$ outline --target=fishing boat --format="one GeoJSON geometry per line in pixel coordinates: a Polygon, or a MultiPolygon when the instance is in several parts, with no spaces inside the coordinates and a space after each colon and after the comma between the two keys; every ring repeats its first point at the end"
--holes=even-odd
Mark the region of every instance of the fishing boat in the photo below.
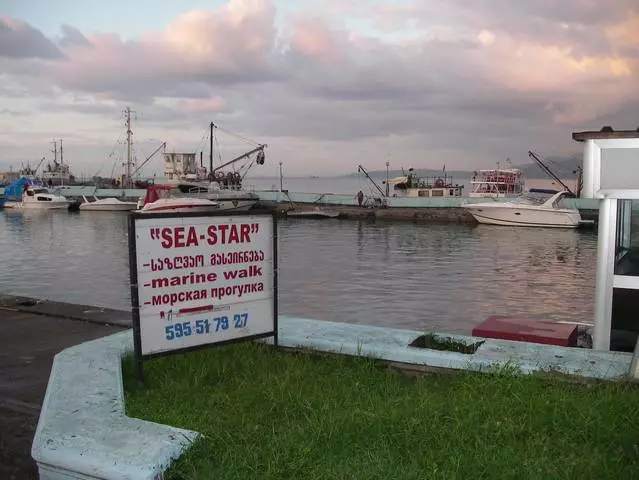
{"type": "Polygon", "coordinates": [[[167,184],[177,187],[180,192],[188,196],[207,199],[218,203],[221,211],[243,211],[248,210],[256,204],[259,198],[255,193],[245,190],[242,185],[243,179],[254,164],[261,165],[265,164],[265,155],[264,150],[268,145],[253,142],[233,134],[230,134],[251,144],[252,148],[248,151],[222,164],[220,156],[220,165],[214,166],[213,159],[215,155],[214,147],[218,142],[216,135],[217,130],[223,130],[212,122],[208,125],[209,147],[209,164],[208,171],[203,162],[203,152],[200,152],[199,165],[197,161],[197,154],[192,152],[181,153],[177,152],[164,153],[164,174],[167,184]],[[244,161],[243,165],[236,170],[234,164],[244,161]],[[224,171],[224,169],[233,166],[234,171],[224,171]]]}
{"type": "Polygon", "coordinates": [[[66,197],[50,192],[41,181],[30,178],[22,177],[4,189],[5,203],[4,208],[23,209],[51,210],[56,209],[68,209],[71,203],[66,197]]]}
{"type": "Polygon", "coordinates": [[[415,173],[413,168],[409,168],[407,173],[401,176],[389,179],[387,184],[393,186],[393,197],[458,197],[462,195],[463,185],[453,184],[453,179],[445,174],[442,176],[420,178],[415,173]]]}
{"type": "Polygon", "coordinates": [[[138,202],[138,208],[140,213],[174,213],[197,212],[201,213],[215,211],[220,211],[220,205],[216,202],[207,199],[184,196],[173,185],[153,185],[147,188],[144,198],[138,202]]]}
{"type": "Polygon", "coordinates": [[[83,202],[79,204],[79,209],[83,211],[129,211],[134,210],[138,207],[136,202],[130,202],[122,201],[116,198],[107,198],[99,199],[95,196],[89,197],[82,195],[83,202]]]}
{"type": "Polygon", "coordinates": [[[530,191],[520,196],[504,202],[495,201],[479,203],[469,203],[462,206],[480,223],[493,225],[510,226],[547,227],[562,228],[576,228],[583,224],[579,210],[570,208],[563,208],[559,206],[559,202],[570,195],[568,191],[560,191],[553,194],[549,197],[548,192],[530,191]]]}
{"type": "Polygon", "coordinates": [[[497,161],[497,168],[493,169],[480,170],[473,172],[471,179],[471,190],[468,197],[478,198],[476,197],[485,198],[516,197],[523,194],[525,182],[521,170],[512,167],[509,159],[506,159],[504,168],[497,161]]]}
{"type": "Polygon", "coordinates": [[[59,152],[58,150],[57,141],[53,140],[54,148],[51,153],[54,153],[53,163],[49,162],[47,164],[43,169],[41,176],[42,180],[49,186],[58,186],[66,184],[74,183],[75,177],[71,174],[69,165],[64,162],[64,157],[62,139],[60,139],[59,152]],[[58,153],[60,154],[59,161],[58,160],[58,153]]]}

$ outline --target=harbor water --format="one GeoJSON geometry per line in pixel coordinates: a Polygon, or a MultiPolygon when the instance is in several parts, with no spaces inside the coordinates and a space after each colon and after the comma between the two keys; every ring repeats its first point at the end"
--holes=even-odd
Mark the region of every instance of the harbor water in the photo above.
{"type": "MultiPolygon", "coordinates": [[[[344,220],[284,219],[279,224],[280,271],[279,296],[280,314],[327,320],[466,334],[489,315],[522,315],[539,318],[591,323],[593,317],[596,255],[596,232],[587,231],[447,224],[441,225],[344,220]]],[[[39,212],[6,210],[0,213],[0,253],[2,260],[0,292],[119,309],[130,309],[127,225],[127,214],[112,212],[39,212]]]]}

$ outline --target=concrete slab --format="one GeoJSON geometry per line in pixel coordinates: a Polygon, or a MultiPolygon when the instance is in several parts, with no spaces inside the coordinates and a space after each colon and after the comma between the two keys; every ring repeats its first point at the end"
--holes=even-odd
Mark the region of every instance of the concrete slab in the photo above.
{"type": "MultiPolygon", "coordinates": [[[[356,324],[348,324],[291,317],[279,316],[279,342],[281,346],[306,348],[350,355],[361,355],[394,362],[457,370],[488,371],[507,366],[515,368],[524,373],[551,371],[591,379],[607,380],[628,378],[632,354],[624,352],[597,351],[589,349],[491,339],[471,336],[436,334],[439,338],[470,344],[481,342],[475,353],[470,354],[409,347],[410,343],[424,332],[356,324]]],[[[272,339],[263,339],[270,344],[272,339]]]]}
{"type": "Polygon", "coordinates": [[[112,335],[69,348],[56,355],[32,448],[32,457],[37,462],[40,480],[84,479],[149,480],[160,478],[173,460],[179,457],[197,436],[195,432],[130,418],[125,415],[121,365],[121,358],[133,349],[132,329],[112,335]]]}

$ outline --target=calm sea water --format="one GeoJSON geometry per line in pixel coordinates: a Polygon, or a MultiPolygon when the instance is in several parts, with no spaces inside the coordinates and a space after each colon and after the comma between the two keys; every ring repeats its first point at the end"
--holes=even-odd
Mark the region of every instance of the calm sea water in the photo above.
{"type": "MultiPolygon", "coordinates": [[[[472,327],[493,314],[526,315],[557,320],[591,321],[593,314],[596,254],[596,233],[581,231],[487,226],[437,225],[402,223],[371,223],[367,221],[294,219],[281,221],[279,228],[280,242],[280,310],[282,314],[327,320],[402,327],[456,333],[470,333],[472,327]]],[[[110,212],[21,212],[6,210],[0,213],[0,257],[2,261],[1,292],[121,309],[130,308],[126,214],[110,212]]]]}

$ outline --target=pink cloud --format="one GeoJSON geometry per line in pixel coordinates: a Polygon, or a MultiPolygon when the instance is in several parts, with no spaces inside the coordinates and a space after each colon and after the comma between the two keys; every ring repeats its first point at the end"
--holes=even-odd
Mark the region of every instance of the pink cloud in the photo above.
{"type": "Polygon", "coordinates": [[[346,51],[345,38],[340,38],[336,31],[331,30],[325,22],[318,18],[310,18],[298,18],[293,25],[293,33],[289,42],[291,48],[295,51],[311,59],[319,62],[327,66],[334,66],[342,62],[345,58],[344,52],[346,51]]]}
{"type": "Polygon", "coordinates": [[[86,36],[93,48],[82,45],[69,45],[64,50],[68,57],[67,61],[55,63],[52,67],[52,76],[61,87],[100,93],[118,94],[128,92],[137,95],[175,96],[175,90],[181,83],[204,82],[210,84],[261,80],[271,74],[269,55],[275,43],[274,8],[270,0],[232,0],[226,7],[214,12],[199,10],[189,11],[179,16],[162,31],[144,33],[138,40],[124,41],[116,35],[100,35],[86,36]]]}
{"type": "Polygon", "coordinates": [[[183,100],[182,104],[182,108],[186,111],[190,113],[214,113],[219,112],[223,110],[225,106],[224,100],[220,97],[214,97],[207,99],[187,99],[183,100]]]}

